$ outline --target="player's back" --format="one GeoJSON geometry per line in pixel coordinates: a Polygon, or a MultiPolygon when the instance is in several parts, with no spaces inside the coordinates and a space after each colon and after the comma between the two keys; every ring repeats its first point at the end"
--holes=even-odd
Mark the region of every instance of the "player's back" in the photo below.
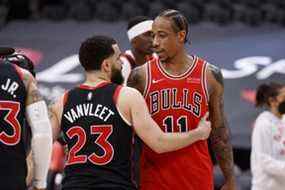
{"type": "MultiPolygon", "coordinates": [[[[205,76],[206,68],[206,62],[193,55],[194,60],[192,65],[184,73],[179,76],[175,76],[171,75],[164,70],[161,64],[158,60],[151,61],[147,66],[148,79],[145,97],[147,103],[152,117],[158,124],[164,132],[184,132],[196,128],[201,118],[208,110],[208,101],[206,87],[206,80],[205,76]]],[[[211,159],[208,151],[207,140],[199,141],[183,149],[169,153],[157,154],[146,146],[144,146],[142,158],[141,177],[141,190],[147,190],[159,189],[168,190],[177,189],[198,190],[210,190],[213,188],[212,167],[211,159]]]]}
{"type": "Polygon", "coordinates": [[[21,71],[18,67],[12,64],[6,63],[0,63],[0,131],[0,173],[1,189],[9,190],[13,190],[24,189],[26,185],[25,182],[26,172],[26,154],[22,137],[24,129],[25,102],[26,98],[26,89],[24,84],[22,80],[22,76],[21,71]]]}
{"type": "Polygon", "coordinates": [[[63,189],[78,189],[83,190],[88,189],[136,189],[136,185],[134,181],[132,160],[133,148],[133,141],[134,133],[132,127],[128,125],[120,115],[116,107],[116,100],[121,86],[110,83],[104,82],[94,87],[81,85],[66,93],[65,98],[61,124],[61,128],[63,132],[64,138],[68,146],[68,156],[65,171],[65,177],[63,181],[63,189]]]}

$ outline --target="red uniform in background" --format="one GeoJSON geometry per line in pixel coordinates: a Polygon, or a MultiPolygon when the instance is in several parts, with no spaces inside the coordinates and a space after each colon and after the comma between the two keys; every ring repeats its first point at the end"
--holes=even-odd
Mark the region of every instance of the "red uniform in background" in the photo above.
{"type": "MultiPolygon", "coordinates": [[[[201,118],[208,110],[208,99],[206,81],[206,62],[198,57],[194,56],[194,60],[192,66],[183,74],[179,76],[173,76],[165,72],[156,58],[148,63],[147,80],[145,95],[145,99],[148,105],[149,110],[153,118],[158,124],[164,132],[184,132],[196,128],[201,118]]],[[[157,154],[145,145],[143,149],[141,168],[141,190],[175,190],[213,190],[213,173],[212,169],[213,165],[208,150],[207,140],[199,141],[186,148],[169,153],[157,154]]]]}

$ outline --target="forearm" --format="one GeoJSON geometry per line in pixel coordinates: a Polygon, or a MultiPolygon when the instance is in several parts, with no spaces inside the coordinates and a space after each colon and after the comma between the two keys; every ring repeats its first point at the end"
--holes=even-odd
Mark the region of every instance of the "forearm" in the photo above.
{"type": "Polygon", "coordinates": [[[42,101],[29,105],[26,109],[26,114],[30,127],[31,125],[32,137],[31,144],[33,161],[34,163],[34,183],[36,187],[45,188],[46,184],[46,180],[48,168],[50,160],[51,153],[52,139],[52,134],[51,129],[50,122],[48,118],[47,109],[46,105],[44,101],[42,101]]]}
{"type": "Polygon", "coordinates": [[[161,135],[160,136],[157,141],[157,147],[156,149],[158,153],[162,153],[166,152],[173,151],[183,148],[192,144],[197,141],[201,139],[201,136],[197,130],[191,130],[191,131],[183,133],[164,133],[161,135]]]}
{"type": "Polygon", "coordinates": [[[49,135],[34,135],[34,136],[31,143],[32,149],[32,155],[34,163],[34,183],[36,187],[46,188],[46,181],[48,169],[50,161],[51,152],[52,146],[51,136],[49,135]]]}
{"type": "Polygon", "coordinates": [[[211,146],[212,149],[215,154],[215,156],[220,167],[226,180],[229,180],[234,179],[234,169],[233,152],[232,147],[230,143],[229,136],[229,132],[228,128],[224,127],[220,127],[219,129],[214,129],[212,130],[212,134],[210,138],[211,146]]]}

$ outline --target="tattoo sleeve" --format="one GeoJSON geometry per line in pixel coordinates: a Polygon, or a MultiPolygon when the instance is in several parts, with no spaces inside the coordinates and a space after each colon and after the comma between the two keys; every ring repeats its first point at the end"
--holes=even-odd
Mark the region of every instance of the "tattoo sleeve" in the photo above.
{"type": "Polygon", "coordinates": [[[145,77],[143,72],[143,68],[142,67],[138,67],[134,69],[133,69],[130,74],[127,82],[127,86],[137,89],[142,94],[144,93],[145,81],[145,77]]]}
{"type": "Polygon", "coordinates": [[[34,89],[31,93],[31,96],[30,94],[32,101],[33,102],[37,102],[43,100],[43,99],[38,89],[34,89]]]}
{"type": "Polygon", "coordinates": [[[210,70],[212,74],[218,83],[223,87],[224,87],[223,76],[219,68],[215,66],[210,64],[209,67],[210,70]]]}
{"type": "Polygon", "coordinates": [[[54,112],[53,111],[53,107],[55,104],[55,103],[53,100],[48,106],[48,115],[50,120],[52,120],[55,116],[54,112]]]}
{"type": "Polygon", "coordinates": [[[32,80],[26,83],[28,83],[27,86],[27,93],[28,91],[26,103],[27,105],[43,100],[43,98],[40,93],[37,87],[36,80],[32,78],[28,78],[30,79],[23,79],[26,80],[32,80]]]}
{"type": "Polygon", "coordinates": [[[218,68],[214,66],[210,66],[209,69],[213,77],[212,88],[213,89],[210,95],[210,101],[209,105],[210,115],[210,119],[212,123],[212,131],[210,137],[210,144],[211,148],[215,154],[217,161],[220,166],[226,180],[234,179],[234,175],[233,166],[234,166],[233,159],[233,154],[232,147],[230,143],[230,132],[224,111],[224,103],[223,92],[224,88],[223,77],[221,72],[218,68]]]}

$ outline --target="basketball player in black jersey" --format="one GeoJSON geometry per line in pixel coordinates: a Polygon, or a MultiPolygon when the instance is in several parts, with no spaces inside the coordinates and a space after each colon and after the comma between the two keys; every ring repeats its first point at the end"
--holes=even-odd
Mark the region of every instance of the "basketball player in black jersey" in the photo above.
{"type": "Polygon", "coordinates": [[[163,133],[157,125],[151,118],[143,98],[137,90],[131,88],[118,85],[115,83],[122,83],[123,79],[121,71],[120,50],[115,40],[105,36],[95,36],[88,39],[81,44],[79,55],[80,62],[85,70],[86,77],[86,81],[82,84],[66,92],[56,103],[51,106],[50,115],[55,139],[62,130],[68,149],[68,154],[65,169],[65,177],[62,184],[63,190],[78,190],[105,189],[128,190],[137,189],[137,185],[134,180],[133,170],[134,166],[131,158],[134,150],[133,138],[135,133],[151,148],[155,151],[159,153],[176,150],[184,147],[198,140],[208,138],[210,131],[210,122],[206,121],[206,115],[201,121],[197,129],[184,133],[163,133]]]}
{"type": "Polygon", "coordinates": [[[48,118],[46,105],[39,93],[37,88],[36,81],[29,71],[21,68],[7,59],[3,58],[0,61],[0,115],[0,168],[0,189],[11,190],[22,190],[26,189],[26,182],[25,182],[27,173],[25,145],[23,132],[24,132],[25,122],[25,118],[31,127],[32,135],[31,144],[31,148],[33,152],[34,170],[34,190],[46,188],[46,179],[47,171],[51,149],[52,136],[50,123],[48,118]]]}

